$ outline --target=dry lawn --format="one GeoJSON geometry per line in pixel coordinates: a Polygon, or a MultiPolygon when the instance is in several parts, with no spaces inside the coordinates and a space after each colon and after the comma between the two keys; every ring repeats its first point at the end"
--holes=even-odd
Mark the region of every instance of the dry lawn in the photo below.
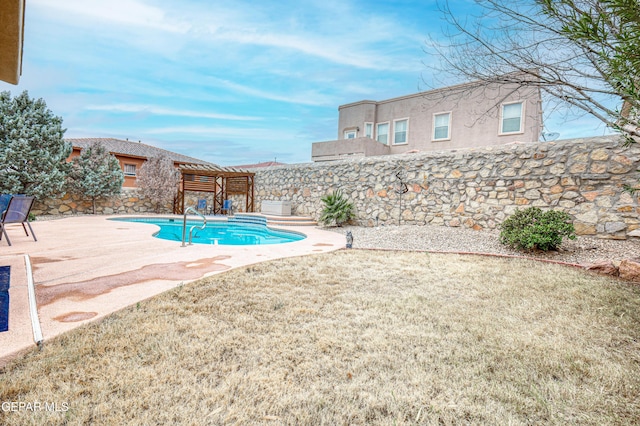
{"type": "Polygon", "coordinates": [[[47,343],[42,352],[34,352],[0,371],[0,401],[53,402],[70,406],[66,412],[0,412],[0,424],[160,424],[375,425],[454,424],[518,425],[523,424],[640,424],[640,289],[625,283],[560,266],[513,259],[355,250],[264,263],[226,273],[176,289],[47,343]]]}

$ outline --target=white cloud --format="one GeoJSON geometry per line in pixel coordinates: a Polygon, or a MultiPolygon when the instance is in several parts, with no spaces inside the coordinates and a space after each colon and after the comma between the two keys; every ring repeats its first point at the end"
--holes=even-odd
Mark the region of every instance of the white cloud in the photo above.
{"type": "Polygon", "coordinates": [[[191,26],[169,18],[163,9],[135,0],[111,0],[107,1],[99,0],[29,0],[27,7],[34,5],[54,9],[58,12],[62,12],[62,17],[77,23],[79,18],[103,22],[107,21],[113,23],[135,27],[146,27],[174,33],[186,33],[191,26]]]}
{"type": "Polygon", "coordinates": [[[260,120],[263,118],[251,116],[245,116],[217,113],[213,113],[202,111],[185,110],[160,107],[151,105],[129,104],[110,104],[108,105],[89,105],[84,108],[87,110],[104,111],[120,113],[146,113],[156,115],[185,117],[219,119],[226,120],[243,121],[260,120]]]}
{"type": "Polygon", "coordinates": [[[291,132],[287,130],[275,130],[271,128],[252,128],[213,126],[188,125],[182,126],[172,126],[151,128],[143,131],[144,134],[154,135],[173,134],[184,136],[188,135],[197,136],[206,136],[209,138],[219,138],[223,137],[232,138],[243,138],[246,140],[290,140],[295,139],[295,135],[291,132]]]}
{"type": "Polygon", "coordinates": [[[321,106],[334,105],[335,101],[333,97],[321,94],[316,91],[309,91],[281,94],[263,90],[253,87],[239,84],[232,81],[213,78],[208,80],[217,86],[223,87],[234,92],[243,94],[258,98],[288,103],[315,106],[321,106]]]}

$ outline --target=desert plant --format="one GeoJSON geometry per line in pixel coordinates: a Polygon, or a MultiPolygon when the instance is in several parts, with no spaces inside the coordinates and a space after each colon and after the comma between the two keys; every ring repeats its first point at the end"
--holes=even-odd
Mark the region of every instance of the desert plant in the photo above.
{"type": "Polygon", "coordinates": [[[537,249],[545,251],[554,250],[558,248],[562,241],[563,237],[574,239],[576,238],[574,226],[571,222],[571,218],[569,214],[565,212],[551,210],[544,212],[539,208],[535,207],[530,207],[524,210],[516,209],[515,213],[504,221],[501,225],[500,241],[504,244],[518,249],[527,250],[532,250],[537,249]]]}
{"type": "Polygon", "coordinates": [[[321,201],[325,204],[319,219],[323,224],[327,225],[335,222],[336,226],[340,227],[344,223],[349,221],[354,215],[354,209],[353,205],[340,190],[337,190],[332,193],[328,194],[321,198],[321,201]]]}

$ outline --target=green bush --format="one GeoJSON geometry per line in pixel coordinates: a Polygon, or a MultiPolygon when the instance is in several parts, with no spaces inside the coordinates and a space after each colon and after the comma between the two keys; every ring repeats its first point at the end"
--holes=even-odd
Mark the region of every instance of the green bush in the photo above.
{"type": "Polygon", "coordinates": [[[340,226],[344,223],[349,221],[354,215],[354,207],[342,193],[340,190],[336,190],[336,191],[321,198],[324,205],[319,221],[327,225],[335,222],[336,226],[340,226]]]}
{"type": "Polygon", "coordinates": [[[501,225],[500,241],[504,244],[518,249],[529,250],[539,249],[544,251],[555,250],[561,244],[563,237],[574,239],[576,238],[574,226],[571,222],[571,216],[565,212],[555,211],[551,210],[544,212],[539,208],[535,207],[530,207],[524,210],[516,209],[515,213],[504,221],[501,225]]]}

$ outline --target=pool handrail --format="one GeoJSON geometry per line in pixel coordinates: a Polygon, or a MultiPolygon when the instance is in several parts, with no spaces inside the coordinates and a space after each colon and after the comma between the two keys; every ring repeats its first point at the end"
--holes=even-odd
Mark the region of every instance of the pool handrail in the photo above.
{"type": "MultiPolygon", "coordinates": [[[[202,218],[203,222],[202,226],[199,229],[203,230],[206,225],[206,217],[196,210],[194,206],[190,206],[185,209],[184,213],[183,222],[182,243],[181,247],[185,247],[186,233],[187,213],[190,211],[202,218]]],[[[194,228],[198,227],[196,224],[190,227],[188,245],[192,245],[192,235],[194,228]]]]}

